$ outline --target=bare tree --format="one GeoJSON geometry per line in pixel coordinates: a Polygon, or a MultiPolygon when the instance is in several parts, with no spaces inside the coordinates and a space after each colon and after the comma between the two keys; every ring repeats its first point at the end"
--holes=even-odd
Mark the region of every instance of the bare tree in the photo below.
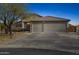
{"type": "Polygon", "coordinates": [[[25,8],[25,4],[9,4],[5,3],[7,4],[0,4],[0,21],[2,21],[5,26],[5,33],[8,34],[8,32],[11,36],[12,32],[12,27],[13,23],[17,22],[17,20],[22,19],[23,15],[22,17],[23,13],[27,12],[26,11],[25,8]]]}

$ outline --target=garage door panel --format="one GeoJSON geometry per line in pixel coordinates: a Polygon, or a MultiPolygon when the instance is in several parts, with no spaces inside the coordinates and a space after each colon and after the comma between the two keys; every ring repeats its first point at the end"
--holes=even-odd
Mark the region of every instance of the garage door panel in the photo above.
{"type": "Polygon", "coordinates": [[[32,32],[42,32],[42,24],[40,23],[33,23],[32,26],[32,32]]]}
{"type": "Polygon", "coordinates": [[[65,24],[55,23],[45,23],[44,26],[44,32],[62,32],[66,31],[66,25],[65,24]]]}

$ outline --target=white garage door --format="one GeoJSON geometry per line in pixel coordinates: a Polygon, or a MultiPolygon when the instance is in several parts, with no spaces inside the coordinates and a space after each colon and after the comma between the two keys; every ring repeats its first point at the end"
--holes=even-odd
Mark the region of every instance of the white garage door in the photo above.
{"type": "Polygon", "coordinates": [[[56,23],[48,22],[44,24],[44,32],[51,32],[49,33],[54,32],[65,32],[66,30],[66,24],[56,23]]]}
{"type": "Polygon", "coordinates": [[[32,32],[42,32],[42,23],[32,23],[32,32]]]}

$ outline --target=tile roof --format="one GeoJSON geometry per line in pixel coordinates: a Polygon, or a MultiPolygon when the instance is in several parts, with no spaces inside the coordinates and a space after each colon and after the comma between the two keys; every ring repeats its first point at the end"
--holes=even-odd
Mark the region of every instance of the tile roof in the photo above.
{"type": "Polygon", "coordinates": [[[43,16],[41,17],[37,16],[35,17],[29,18],[22,21],[67,21],[67,22],[71,20],[63,18],[51,16],[43,16]]]}

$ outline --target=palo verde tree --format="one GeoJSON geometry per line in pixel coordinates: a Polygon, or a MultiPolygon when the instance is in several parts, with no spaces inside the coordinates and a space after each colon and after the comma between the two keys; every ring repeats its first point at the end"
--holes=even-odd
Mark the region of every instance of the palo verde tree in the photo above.
{"type": "Polygon", "coordinates": [[[23,18],[23,14],[26,12],[25,8],[25,4],[18,4],[14,3],[10,4],[9,2],[9,4],[7,3],[5,4],[0,4],[0,21],[4,24],[5,28],[5,33],[8,34],[8,32],[11,36],[12,32],[12,27],[13,23],[18,22],[16,21],[23,18]]]}

